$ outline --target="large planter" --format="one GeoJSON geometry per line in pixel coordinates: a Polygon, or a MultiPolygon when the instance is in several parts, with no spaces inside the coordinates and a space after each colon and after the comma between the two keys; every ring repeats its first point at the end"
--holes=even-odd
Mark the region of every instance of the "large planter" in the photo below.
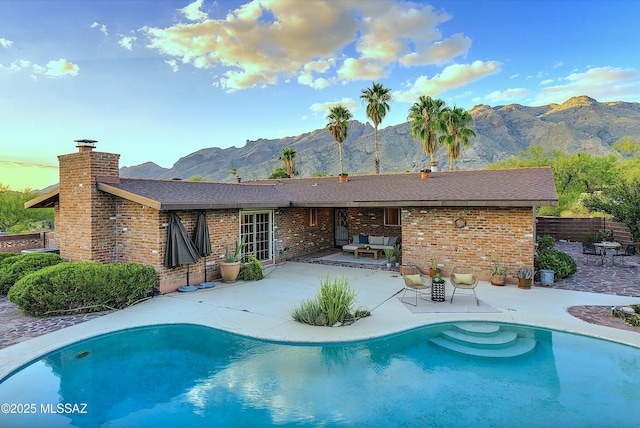
{"type": "Polygon", "coordinates": [[[547,286],[553,285],[554,281],[554,271],[552,270],[547,270],[543,269],[538,272],[540,272],[540,276],[541,284],[547,286]]]}
{"type": "Polygon", "coordinates": [[[436,277],[434,276],[440,273],[440,269],[434,269],[430,268],[429,270],[429,274],[431,278],[436,277]]]}
{"type": "Polygon", "coordinates": [[[492,274],[490,281],[492,285],[499,286],[504,286],[506,281],[506,275],[494,274],[492,274]]]}
{"type": "Polygon", "coordinates": [[[239,262],[220,262],[220,266],[221,274],[224,283],[230,283],[235,282],[239,274],[240,270],[241,263],[239,262]]]}
{"type": "Polygon", "coordinates": [[[518,288],[523,289],[531,289],[532,281],[532,279],[522,278],[518,278],[519,284],[518,283],[518,288]]]}

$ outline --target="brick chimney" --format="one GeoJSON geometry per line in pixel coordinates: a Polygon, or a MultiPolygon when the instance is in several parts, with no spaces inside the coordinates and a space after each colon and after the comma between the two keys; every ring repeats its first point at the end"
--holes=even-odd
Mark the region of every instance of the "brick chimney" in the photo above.
{"type": "Polygon", "coordinates": [[[56,233],[62,257],[72,261],[89,261],[110,262],[113,256],[113,242],[114,238],[113,220],[116,216],[116,208],[115,197],[97,190],[96,176],[119,178],[119,154],[106,153],[94,151],[96,140],[75,140],[78,152],[59,156],[59,204],[56,215],[56,233]]]}

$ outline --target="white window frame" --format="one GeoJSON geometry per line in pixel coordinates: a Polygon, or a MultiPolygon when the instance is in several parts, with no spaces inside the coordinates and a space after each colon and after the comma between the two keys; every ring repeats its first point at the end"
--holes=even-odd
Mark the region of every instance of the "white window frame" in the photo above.
{"type": "Polygon", "coordinates": [[[267,258],[261,258],[256,256],[258,251],[255,246],[251,252],[254,255],[261,261],[266,261],[273,260],[273,254],[274,250],[273,243],[273,210],[241,210],[239,217],[239,232],[240,238],[245,240],[243,251],[243,254],[247,253],[248,246],[255,243],[255,239],[258,233],[266,233],[266,236],[259,240],[259,243],[268,245],[267,252],[267,258]],[[255,216],[260,214],[267,214],[268,216],[267,224],[265,230],[256,230],[255,216]],[[244,231],[244,224],[243,220],[246,215],[254,215],[253,220],[254,220],[252,229],[250,233],[252,238],[251,240],[245,239],[250,235],[244,231]]]}

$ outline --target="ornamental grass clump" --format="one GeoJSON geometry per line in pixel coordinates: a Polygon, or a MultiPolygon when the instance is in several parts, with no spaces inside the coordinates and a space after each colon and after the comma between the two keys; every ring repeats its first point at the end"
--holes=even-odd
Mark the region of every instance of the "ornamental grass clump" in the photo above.
{"type": "Polygon", "coordinates": [[[371,315],[369,311],[365,308],[360,308],[354,312],[355,301],[358,293],[349,286],[348,281],[343,275],[332,280],[328,275],[320,280],[320,286],[314,299],[305,300],[297,307],[292,310],[290,314],[295,321],[318,326],[330,326],[343,325],[354,321],[359,318],[371,315]]]}

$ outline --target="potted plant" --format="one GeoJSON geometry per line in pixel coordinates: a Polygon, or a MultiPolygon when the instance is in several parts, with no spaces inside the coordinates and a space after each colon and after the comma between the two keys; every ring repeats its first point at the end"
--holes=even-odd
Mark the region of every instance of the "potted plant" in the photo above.
{"type": "Polygon", "coordinates": [[[393,247],[386,247],[385,246],[384,251],[386,258],[386,265],[387,269],[391,268],[392,263],[395,251],[393,247]]]}
{"type": "Polygon", "coordinates": [[[439,274],[440,270],[438,267],[437,258],[437,253],[433,253],[435,254],[431,260],[431,265],[429,271],[431,278],[433,278],[437,275],[439,274]]]}
{"type": "Polygon", "coordinates": [[[519,283],[518,288],[525,289],[530,289],[531,287],[534,276],[534,269],[528,266],[522,265],[517,271],[517,276],[519,283]]]}
{"type": "Polygon", "coordinates": [[[500,257],[498,256],[495,263],[494,267],[490,270],[491,278],[490,280],[491,284],[498,286],[504,286],[506,281],[506,276],[510,269],[511,268],[503,268],[500,264],[500,257]]]}
{"type": "Polygon", "coordinates": [[[394,245],[394,251],[395,263],[395,267],[399,268],[401,263],[401,249],[399,245],[394,245]]]}
{"type": "Polygon", "coordinates": [[[224,282],[230,283],[235,282],[239,274],[241,265],[240,260],[241,253],[243,245],[243,239],[239,243],[236,239],[235,245],[235,249],[233,253],[230,252],[227,244],[225,251],[225,258],[223,262],[220,262],[221,275],[224,282]]]}

